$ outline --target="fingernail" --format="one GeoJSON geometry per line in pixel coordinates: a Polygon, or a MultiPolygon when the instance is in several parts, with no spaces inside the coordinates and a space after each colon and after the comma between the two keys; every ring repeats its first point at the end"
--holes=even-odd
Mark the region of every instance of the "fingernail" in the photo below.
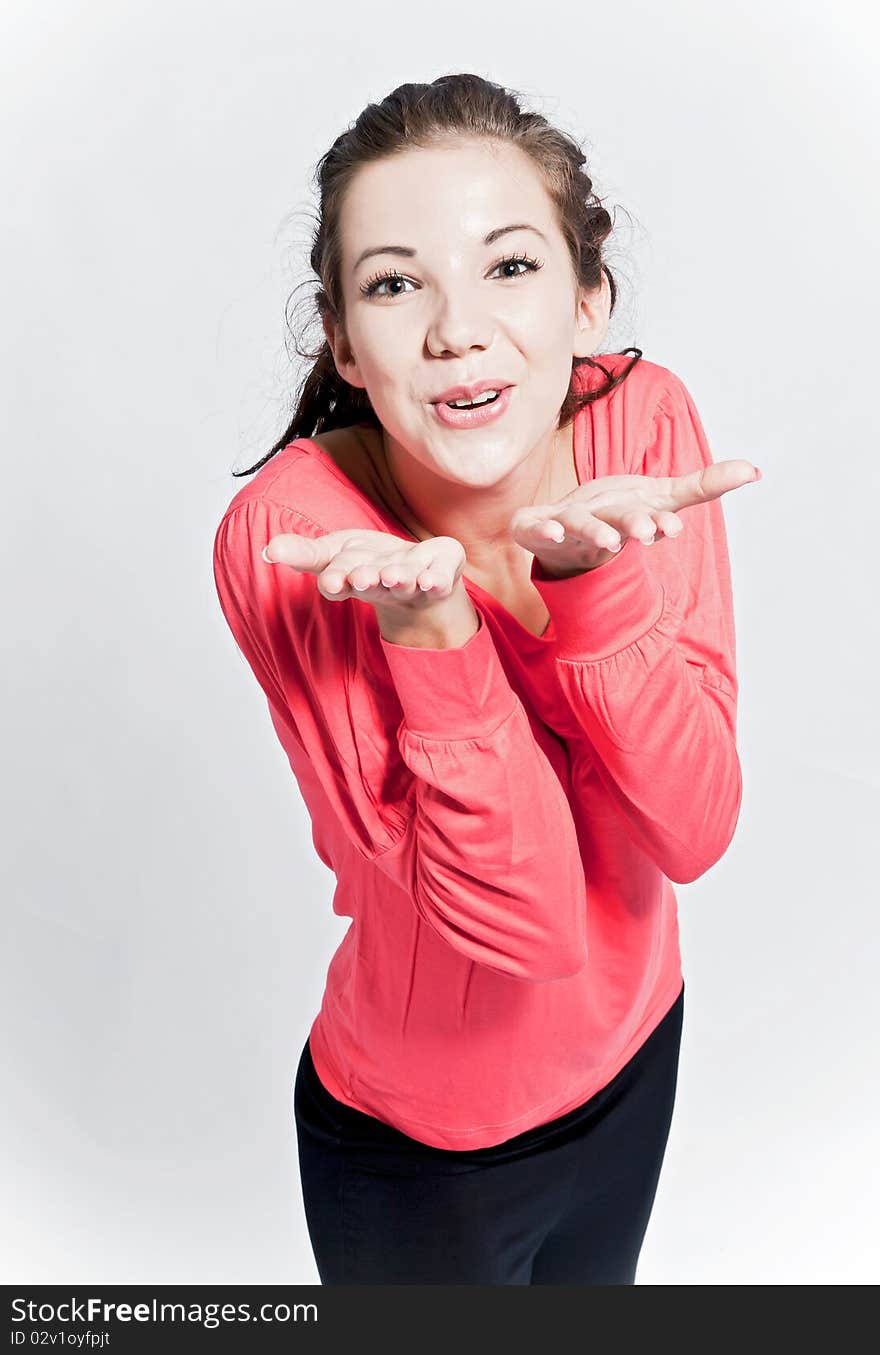
{"type": "Polygon", "coordinates": [[[277,563],[270,558],[267,554],[267,546],[264,546],[261,553],[264,560],[268,563],[272,564],[277,563]]]}
{"type": "Polygon", "coordinates": [[[759,468],[755,467],[755,480],[762,480],[762,473],[759,468]]]}

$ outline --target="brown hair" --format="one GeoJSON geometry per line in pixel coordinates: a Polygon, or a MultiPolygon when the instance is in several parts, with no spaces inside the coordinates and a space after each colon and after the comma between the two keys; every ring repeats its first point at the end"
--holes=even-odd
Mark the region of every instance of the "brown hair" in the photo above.
{"type": "MultiPolygon", "coordinates": [[[[609,280],[612,314],[618,296],[615,281],[602,255],[602,245],[614,227],[584,168],[586,158],[576,141],[550,124],[542,115],[522,110],[517,93],[472,73],[443,74],[431,83],[409,83],[398,86],[378,104],[369,104],[320,159],[313,179],[319,192],[319,216],[310,253],[310,265],[320,284],[314,299],[319,318],[328,313],[337,325],[345,323],[340,273],[341,244],[339,226],[342,203],[350,183],[361,166],[411,148],[428,147],[456,136],[511,142],[529,154],[542,173],[566,240],[578,285],[590,292],[600,286],[603,271],[609,280]]],[[[300,388],[296,410],[287,429],[261,460],[248,470],[233,472],[236,477],[252,474],[293,439],[360,423],[382,427],[365,390],[352,386],[339,375],[327,337],[316,352],[296,350],[313,364],[300,388]]],[[[638,348],[627,348],[637,356],[615,376],[591,357],[573,359],[572,380],[559,416],[559,426],[567,424],[581,407],[602,397],[624,380],[643,354],[638,348]],[[608,379],[595,389],[577,390],[573,373],[585,363],[598,368],[608,379]]]]}

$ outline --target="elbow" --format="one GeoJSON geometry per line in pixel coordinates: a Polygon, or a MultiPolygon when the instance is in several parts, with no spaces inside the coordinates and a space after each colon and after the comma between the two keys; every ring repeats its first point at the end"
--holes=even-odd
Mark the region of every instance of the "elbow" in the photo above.
{"type": "Polygon", "coordinates": [[[547,940],[546,944],[535,945],[533,938],[529,944],[513,945],[510,933],[503,936],[481,937],[471,930],[466,934],[458,928],[440,922],[435,915],[422,915],[442,939],[474,964],[509,978],[535,983],[572,978],[583,970],[588,960],[588,953],[585,936],[581,936],[576,942],[562,942],[558,936],[547,940]]]}
{"type": "Polygon", "coordinates": [[[712,865],[700,865],[695,868],[693,865],[687,866],[679,862],[671,862],[666,864],[663,870],[664,875],[673,883],[682,885],[693,883],[709,870],[712,865]]]}
{"type": "Polygon", "coordinates": [[[737,761],[736,778],[731,782],[726,804],[720,804],[714,822],[714,831],[700,845],[703,850],[693,851],[681,842],[676,841],[660,866],[666,876],[674,883],[685,884],[693,883],[709,871],[726,853],[734,837],[741,807],[743,788],[741,773],[737,761]]]}
{"type": "Polygon", "coordinates": [[[701,878],[724,856],[732,840],[733,830],[729,834],[725,834],[720,846],[715,846],[711,852],[697,855],[679,850],[660,863],[662,871],[671,882],[679,884],[690,884],[701,878]]]}
{"type": "Polygon", "coordinates": [[[539,983],[569,979],[582,972],[588,962],[588,949],[583,943],[575,947],[556,948],[523,957],[499,957],[488,966],[507,976],[528,982],[539,983]]]}
{"type": "Polygon", "coordinates": [[[556,964],[552,973],[547,973],[538,976],[537,981],[547,981],[548,979],[561,980],[572,978],[581,973],[586,967],[589,957],[587,947],[583,946],[573,954],[570,953],[563,966],[556,964]]]}
{"type": "MultiPolygon", "coordinates": [[[[575,883],[569,915],[561,917],[558,908],[542,915],[535,900],[527,900],[521,894],[519,904],[509,910],[494,897],[464,898],[469,907],[463,909],[461,898],[446,890],[428,889],[418,880],[411,896],[417,913],[443,941],[475,964],[508,977],[528,982],[542,982],[572,978],[583,970],[588,960],[585,885],[582,872],[575,883]]],[[[501,897],[505,903],[513,897],[505,892],[501,897]]]]}

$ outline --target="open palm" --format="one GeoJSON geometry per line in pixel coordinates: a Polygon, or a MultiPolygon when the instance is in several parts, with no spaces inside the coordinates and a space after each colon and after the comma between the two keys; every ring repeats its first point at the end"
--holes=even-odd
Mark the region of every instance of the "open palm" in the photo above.
{"type": "Polygon", "coordinates": [[[649,546],[659,534],[673,539],[685,529],[677,515],[682,509],[720,498],[724,494],[762,478],[760,471],[747,460],[735,459],[714,463],[679,476],[661,477],[622,475],[598,478],[581,485],[556,503],[530,506],[517,510],[510,523],[513,539],[537,557],[544,571],[558,577],[583,572],[603,564],[620,550],[625,540],[633,536],[649,546]]]}

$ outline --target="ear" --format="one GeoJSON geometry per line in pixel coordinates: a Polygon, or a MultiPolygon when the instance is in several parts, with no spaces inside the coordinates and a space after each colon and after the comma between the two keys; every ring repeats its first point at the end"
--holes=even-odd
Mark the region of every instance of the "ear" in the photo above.
{"type": "Polygon", "coordinates": [[[365,383],[361,377],[356,360],[353,354],[342,326],[336,326],[328,315],[324,315],[321,320],[325,335],[332,352],[336,368],[340,376],[350,385],[361,389],[365,388],[365,383]]]}
{"type": "Polygon", "coordinates": [[[607,276],[603,269],[600,285],[590,293],[579,289],[575,320],[573,343],[573,357],[591,356],[601,345],[606,334],[610,318],[611,296],[610,287],[607,276]]]}

